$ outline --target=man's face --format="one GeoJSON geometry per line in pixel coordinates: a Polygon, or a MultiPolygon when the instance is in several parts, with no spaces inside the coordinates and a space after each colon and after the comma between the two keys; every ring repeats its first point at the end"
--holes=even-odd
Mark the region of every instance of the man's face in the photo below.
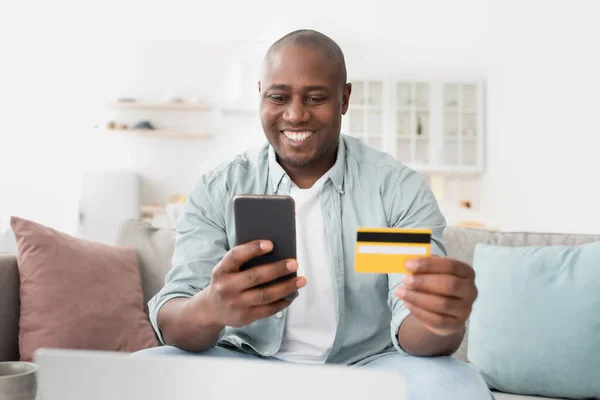
{"type": "Polygon", "coordinates": [[[266,62],[263,79],[259,84],[259,90],[261,95],[260,112],[263,129],[268,140],[275,150],[280,161],[295,168],[308,167],[337,145],[340,132],[342,115],[346,113],[350,94],[350,84],[344,85],[341,79],[339,66],[317,48],[309,45],[289,44],[284,45],[274,52],[266,62]]]}

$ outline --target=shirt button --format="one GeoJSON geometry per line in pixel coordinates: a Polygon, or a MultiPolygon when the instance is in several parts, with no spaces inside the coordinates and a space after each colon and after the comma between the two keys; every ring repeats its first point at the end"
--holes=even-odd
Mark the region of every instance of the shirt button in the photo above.
{"type": "Polygon", "coordinates": [[[289,181],[287,177],[285,177],[282,179],[282,183],[284,184],[288,184],[289,181]]]}
{"type": "Polygon", "coordinates": [[[269,356],[271,353],[268,351],[266,351],[262,354],[265,356],[269,356]]]}
{"type": "Polygon", "coordinates": [[[277,319],[282,318],[283,314],[283,312],[279,311],[281,312],[277,312],[275,315],[277,319]]]}

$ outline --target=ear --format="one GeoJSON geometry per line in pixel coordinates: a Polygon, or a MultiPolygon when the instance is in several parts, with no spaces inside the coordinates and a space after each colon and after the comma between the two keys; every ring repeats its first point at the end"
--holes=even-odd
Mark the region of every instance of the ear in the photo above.
{"type": "Polygon", "coordinates": [[[258,90],[260,96],[261,93],[261,81],[259,81],[257,82],[258,86],[258,90]]]}
{"type": "Polygon", "coordinates": [[[352,89],[352,87],[351,83],[347,83],[344,87],[344,88],[342,96],[342,115],[345,115],[348,109],[349,105],[349,101],[352,89]]]}

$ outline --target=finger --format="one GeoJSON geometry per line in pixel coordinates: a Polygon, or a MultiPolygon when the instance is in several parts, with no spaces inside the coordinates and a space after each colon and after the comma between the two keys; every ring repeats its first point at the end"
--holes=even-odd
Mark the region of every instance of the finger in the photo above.
{"type": "Polygon", "coordinates": [[[439,274],[419,274],[415,275],[406,275],[403,281],[405,286],[409,289],[425,293],[433,294],[461,299],[468,299],[470,296],[470,287],[472,286],[472,282],[465,279],[453,275],[439,274]]]}
{"type": "Polygon", "coordinates": [[[291,259],[289,260],[284,260],[251,268],[241,272],[234,274],[234,279],[232,283],[240,292],[272,281],[278,278],[286,276],[297,271],[298,265],[296,260],[291,259]]]}
{"type": "Polygon", "coordinates": [[[293,300],[283,300],[283,299],[276,302],[265,305],[258,306],[252,308],[251,314],[254,321],[272,316],[273,315],[289,306],[293,300]]]}
{"type": "Polygon", "coordinates": [[[463,278],[473,279],[475,275],[473,268],[467,264],[460,261],[442,257],[422,257],[408,260],[405,265],[408,270],[414,274],[447,274],[457,276],[463,278]]]}
{"type": "Polygon", "coordinates": [[[245,306],[257,306],[269,304],[277,302],[282,299],[296,293],[298,290],[306,285],[306,280],[303,276],[296,278],[292,278],[286,281],[264,287],[251,289],[242,293],[239,299],[240,303],[245,306]]]}
{"type": "Polygon", "coordinates": [[[240,271],[240,267],[245,263],[252,259],[267,253],[273,249],[273,245],[271,241],[261,241],[257,240],[236,246],[227,252],[218,266],[220,272],[236,272],[240,271]]]}
{"type": "Polygon", "coordinates": [[[421,308],[409,303],[406,303],[407,307],[416,318],[426,325],[435,329],[441,330],[450,329],[454,330],[463,326],[465,324],[460,320],[451,316],[437,314],[421,308]]]}
{"type": "Polygon", "coordinates": [[[468,314],[471,310],[466,310],[467,307],[465,302],[454,298],[418,292],[404,287],[399,287],[396,292],[399,298],[410,304],[433,313],[445,316],[451,316],[457,318],[461,318],[468,314]]]}

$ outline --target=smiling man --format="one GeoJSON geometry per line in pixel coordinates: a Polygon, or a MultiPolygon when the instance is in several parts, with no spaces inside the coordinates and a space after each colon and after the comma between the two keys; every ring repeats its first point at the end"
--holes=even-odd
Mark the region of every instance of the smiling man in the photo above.
{"type": "Polygon", "coordinates": [[[346,69],[343,55],[338,46],[327,38],[311,32],[297,32],[283,38],[272,46],[265,57],[262,81],[258,83],[261,96],[261,120],[264,132],[277,157],[277,162],[282,166],[293,182],[301,188],[309,188],[335,164],[341,127],[341,116],[346,112],[351,89],[351,85],[346,83],[346,69]]]}
{"type": "Polygon", "coordinates": [[[446,223],[429,188],[418,174],[384,153],[373,150],[357,140],[341,135],[341,120],[348,108],[352,86],[347,82],[345,60],[340,47],[327,36],[309,29],[290,33],[275,43],[265,55],[262,79],[259,83],[261,121],[268,144],[256,151],[248,151],[203,176],[188,199],[184,214],[177,225],[177,238],[172,268],[161,291],[149,303],[151,320],[164,346],[143,353],[204,355],[316,364],[339,363],[364,368],[383,368],[402,372],[407,377],[409,398],[483,399],[492,397],[481,377],[471,366],[449,357],[460,345],[476,294],[472,267],[445,257],[442,235],[446,223]],[[262,241],[236,246],[232,200],[236,194],[288,194],[296,200],[297,260],[289,260],[239,271],[244,262],[272,250],[272,243],[262,241]],[[386,274],[359,274],[354,271],[354,248],[358,226],[431,228],[433,256],[407,265],[414,275],[386,274]],[[265,287],[261,285],[297,270],[299,277],[265,287]],[[300,289],[298,296],[292,300],[285,299],[300,289]]]}

